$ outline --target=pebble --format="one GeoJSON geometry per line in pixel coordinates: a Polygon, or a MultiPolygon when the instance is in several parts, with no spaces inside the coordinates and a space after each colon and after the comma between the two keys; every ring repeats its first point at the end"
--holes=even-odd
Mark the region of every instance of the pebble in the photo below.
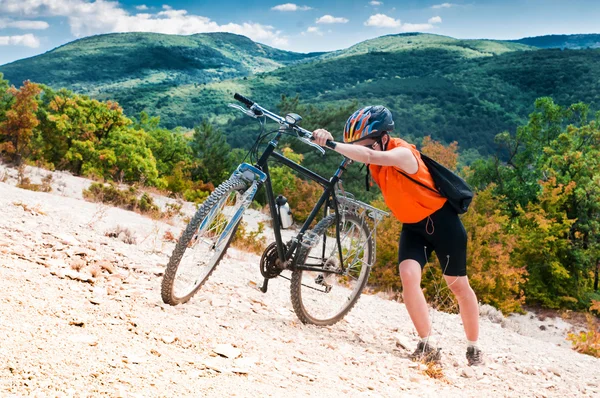
{"type": "Polygon", "coordinates": [[[234,359],[240,356],[242,352],[241,351],[240,349],[234,347],[230,344],[218,344],[213,350],[215,353],[228,358],[234,359]]]}

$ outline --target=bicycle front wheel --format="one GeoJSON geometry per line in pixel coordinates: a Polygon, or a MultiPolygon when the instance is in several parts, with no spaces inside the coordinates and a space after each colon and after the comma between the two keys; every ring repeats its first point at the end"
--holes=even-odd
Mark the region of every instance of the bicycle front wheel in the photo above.
{"type": "Polygon", "coordinates": [[[366,285],[374,258],[374,246],[369,227],[364,220],[353,214],[345,214],[340,221],[339,230],[340,238],[339,247],[336,237],[336,215],[330,215],[319,222],[312,231],[318,238],[318,243],[309,248],[303,246],[299,249],[297,266],[308,266],[318,269],[314,271],[296,270],[292,273],[291,284],[291,297],[294,310],[300,320],[305,323],[323,326],[334,324],[340,320],[351,310],[358,300],[362,291],[366,285]],[[342,257],[340,261],[340,247],[342,257]]]}
{"type": "Polygon", "coordinates": [[[218,186],[198,209],[178,241],[169,261],[162,281],[161,294],[163,301],[168,304],[173,305],[187,302],[203,285],[217,266],[227,249],[239,223],[245,200],[244,196],[247,186],[243,180],[233,177],[218,186]]]}

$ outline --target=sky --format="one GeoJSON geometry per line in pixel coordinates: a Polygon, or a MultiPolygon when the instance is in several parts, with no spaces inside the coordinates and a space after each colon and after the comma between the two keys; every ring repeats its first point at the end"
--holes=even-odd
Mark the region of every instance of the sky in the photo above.
{"type": "Polygon", "coordinates": [[[381,0],[342,1],[338,0],[307,0],[294,3],[279,0],[120,0],[0,0],[0,65],[43,53],[64,44],[83,37],[104,33],[141,31],[185,35],[207,32],[224,31],[245,35],[258,42],[282,49],[299,52],[331,51],[348,47],[361,41],[388,34],[407,32],[425,32],[460,38],[514,39],[551,34],[600,33],[600,0],[447,0],[381,0]]]}

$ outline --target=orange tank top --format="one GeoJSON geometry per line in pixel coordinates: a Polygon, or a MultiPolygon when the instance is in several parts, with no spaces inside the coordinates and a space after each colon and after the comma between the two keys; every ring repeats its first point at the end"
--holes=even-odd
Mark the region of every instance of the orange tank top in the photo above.
{"type": "MultiPolygon", "coordinates": [[[[385,202],[396,218],[403,223],[416,223],[426,218],[442,207],[447,199],[415,183],[401,173],[397,167],[389,166],[369,165],[371,175],[382,191],[385,202]]],[[[419,152],[414,145],[410,144],[399,138],[391,138],[386,149],[390,150],[400,146],[410,149],[417,161],[418,169],[416,173],[409,176],[414,179],[419,181],[435,190],[434,184],[428,169],[422,160],[419,152]]]]}

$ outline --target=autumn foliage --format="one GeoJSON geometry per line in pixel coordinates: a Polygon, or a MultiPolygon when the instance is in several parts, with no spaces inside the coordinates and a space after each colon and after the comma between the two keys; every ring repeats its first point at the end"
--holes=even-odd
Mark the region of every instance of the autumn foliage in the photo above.
{"type": "Polygon", "coordinates": [[[8,93],[14,97],[14,101],[5,115],[5,120],[0,123],[0,152],[4,151],[17,165],[21,164],[23,158],[27,156],[30,150],[30,144],[34,130],[40,124],[36,114],[38,107],[37,97],[41,91],[40,85],[26,81],[18,91],[15,87],[8,88],[8,93]]]}

